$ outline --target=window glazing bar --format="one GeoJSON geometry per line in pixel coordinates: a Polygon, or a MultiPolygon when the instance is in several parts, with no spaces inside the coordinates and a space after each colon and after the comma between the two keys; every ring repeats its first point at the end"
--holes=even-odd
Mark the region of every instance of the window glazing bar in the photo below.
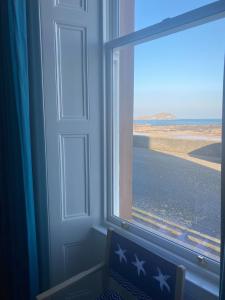
{"type": "Polygon", "coordinates": [[[120,47],[126,45],[133,45],[156,39],[167,35],[203,24],[212,21],[225,17],[225,0],[221,0],[213,3],[188,12],[178,16],[171,18],[166,19],[161,22],[156,24],[115,39],[105,43],[105,47],[109,49],[120,47]]]}

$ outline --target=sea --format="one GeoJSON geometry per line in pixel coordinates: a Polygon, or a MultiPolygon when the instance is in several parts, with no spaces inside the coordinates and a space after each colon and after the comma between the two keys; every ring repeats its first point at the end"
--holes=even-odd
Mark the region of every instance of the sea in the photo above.
{"type": "Polygon", "coordinates": [[[134,124],[147,125],[157,126],[182,125],[199,125],[197,126],[206,125],[214,125],[221,126],[222,124],[222,119],[172,119],[170,120],[134,120],[134,124]]]}

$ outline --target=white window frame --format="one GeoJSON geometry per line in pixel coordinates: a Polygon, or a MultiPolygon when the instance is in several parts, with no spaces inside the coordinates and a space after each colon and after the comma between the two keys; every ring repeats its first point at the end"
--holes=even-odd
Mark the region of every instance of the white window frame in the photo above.
{"type": "MultiPolygon", "coordinates": [[[[104,147],[105,151],[104,162],[104,169],[105,187],[104,191],[105,197],[104,224],[121,230],[125,235],[129,235],[157,252],[167,256],[172,261],[185,265],[188,270],[188,274],[193,274],[205,279],[214,286],[219,286],[219,264],[206,256],[201,260],[201,254],[188,249],[181,246],[150,231],[137,226],[113,215],[113,206],[115,186],[115,180],[118,181],[115,177],[115,169],[118,176],[118,167],[115,168],[115,164],[113,152],[118,150],[114,144],[115,127],[118,129],[114,124],[114,118],[116,106],[113,102],[113,93],[112,88],[113,76],[112,72],[113,60],[113,49],[124,46],[136,45],[191,28],[219,19],[225,18],[225,0],[215,2],[174,17],[166,19],[159,23],[131,33],[121,37],[116,37],[118,30],[118,22],[114,23],[118,18],[116,11],[118,11],[118,4],[114,3],[120,0],[112,0],[114,4],[109,0],[103,1],[104,21],[103,28],[107,28],[104,35],[103,55],[104,59],[103,67],[104,81],[104,147]]],[[[223,128],[224,126],[224,115],[223,117],[223,128]]]]}

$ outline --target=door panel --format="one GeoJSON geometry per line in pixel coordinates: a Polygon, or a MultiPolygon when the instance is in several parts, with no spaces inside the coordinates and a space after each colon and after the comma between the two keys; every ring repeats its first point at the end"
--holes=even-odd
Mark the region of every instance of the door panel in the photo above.
{"type": "Polygon", "coordinates": [[[101,75],[100,30],[99,18],[100,14],[100,1],[96,0],[83,1],[69,0],[40,0],[40,23],[41,41],[45,131],[47,178],[48,201],[50,282],[54,285],[88,267],[96,261],[95,256],[88,255],[87,249],[90,249],[91,229],[92,225],[99,222],[101,195],[101,162],[100,158],[101,146],[100,136],[101,130],[100,110],[101,94],[100,89],[101,75]]]}

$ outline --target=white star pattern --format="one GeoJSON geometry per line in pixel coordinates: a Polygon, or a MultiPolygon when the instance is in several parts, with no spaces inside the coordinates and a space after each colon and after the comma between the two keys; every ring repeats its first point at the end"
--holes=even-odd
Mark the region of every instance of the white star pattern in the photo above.
{"type": "Polygon", "coordinates": [[[158,282],[159,280],[160,286],[161,291],[163,291],[164,287],[164,285],[170,294],[170,288],[167,282],[166,282],[169,277],[170,279],[170,276],[168,275],[163,275],[160,269],[157,267],[158,272],[158,276],[153,276],[153,278],[157,280],[158,282]]]}
{"type": "Polygon", "coordinates": [[[120,245],[118,244],[117,243],[118,249],[118,250],[114,252],[119,256],[120,264],[124,259],[125,263],[127,263],[127,259],[125,255],[126,250],[121,249],[120,245]]]}
{"type": "Polygon", "coordinates": [[[143,272],[143,275],[146,275],[146,273],[143,266],[145,262],[146,261],[140,261],[135,253],[134,257],[135,256],[136,261],[131,263],[135,266],[136,266],[138,274],[139,277],[140,275],[140,273],[143,272]]]}

